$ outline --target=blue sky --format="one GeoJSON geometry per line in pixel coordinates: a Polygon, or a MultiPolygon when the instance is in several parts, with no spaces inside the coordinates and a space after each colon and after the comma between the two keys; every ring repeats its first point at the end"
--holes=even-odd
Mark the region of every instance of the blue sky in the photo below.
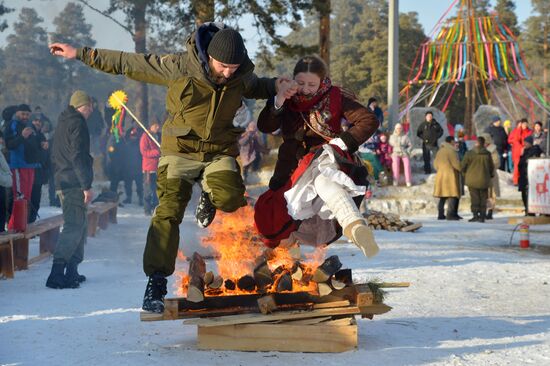
{"type": "MultiPolygon", "coordinates": [[[[133,51],[133,43],[130,36],[113,22],[87,8],[85,14],[88,22],[92,24],[93,35],[97,42],[97,47],[129,51],[133,51]]],[[[399,0],[400,12],[416,11],[419,15],[419,19],[426,33],[430,32],[437,21],[453,1],[450,0],[399,0]]],[[[10,24],[17,18],[20,7],[33,7],[45,21],[44,25],[48,31],[53,31],[52,20],[64,7],[69,0],[5,0],[5,5],[17,10],[5,17],[10,24]]],[[[246,18],[239,24],[245,29],[244,34],[250,55],[255,55],[259,38],[254,28],[250,26],[251,18],[246,18]]],[[[521,24],[530,14],[531,10],[531,0],[516,0],[516,13],[521,24]]],[[[93,0],[93,5],[101,9],[107,9],[110,0],[93,0]]],[[[6,37],[12,29],[8,29],[0,34],[0,46],[5,46],[6,37]]],[[[115,14],[122,22],[124,18],[122,14],[115,14]]],[[[494,4],[497,0],[492,0],[494,4]]]]}

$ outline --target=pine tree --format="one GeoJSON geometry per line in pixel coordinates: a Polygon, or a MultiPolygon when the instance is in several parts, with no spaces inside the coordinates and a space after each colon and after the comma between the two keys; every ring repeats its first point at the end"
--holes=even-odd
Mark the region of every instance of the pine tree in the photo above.
{"type": "MultiPolygon", "coordinates": [[[[0,1],[0,17],[1,17],[5,14],[9,13],[10,12],[14,10],[10,8],[9,8],[4,5],[4,0],[0,1]]],[[[7,23],[4,19],[4,21],[0,21],[0,32],[4,31],[7,27],[7,23]]]]}
{"type": "Polygon", "coordinates": [[[519,36],[519,31],[517,17],[515,11],[516,6],[514,0],[497,0],[497,5],[496,3],[495,9],[501,22],[507,26],[513,33],[516,37],[519,36]]]}
{"type": "Polygon", "coordinates": [[[58,60],[50,55],[47,45],[47,33],[41,25],[43,21],[32,8],[22,8],[17,22],[13,24],[13,33],[7,37],[8,43],[4,50],[4,66],[0,71],[0,78],[3,83],[3,93],[0,97],[0,104],[4,105],[9,104],[23,103],[38,104],[48,109],[57,111],[60,103],[60,91],[62,75],[62,69],[58,60]]]}

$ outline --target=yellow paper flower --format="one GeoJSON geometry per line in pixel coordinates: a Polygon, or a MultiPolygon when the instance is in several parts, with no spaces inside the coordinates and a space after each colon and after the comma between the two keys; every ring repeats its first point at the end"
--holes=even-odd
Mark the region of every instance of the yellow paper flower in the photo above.
{"type": "Polygon", "coordinates": [[[122,103],[126,104],[128,100],[128,97],[124,91],[120,90],[113,92],[111,96],[108,99],[108,103],[110,107],[117,110],[122,108],[122,103]]]}

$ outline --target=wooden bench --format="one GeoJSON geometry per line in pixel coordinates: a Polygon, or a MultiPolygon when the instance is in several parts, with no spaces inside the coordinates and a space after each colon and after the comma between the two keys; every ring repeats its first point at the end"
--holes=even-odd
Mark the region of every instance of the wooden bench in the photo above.
{"type": "MultiPolygon", "coordinates": [[[[13,269],[22,270],[27,269],[29,265],[46,257],[53,253],[59,237],[60,229],[64,222],[62,215],[58,215],[42,219],[28,225],[25,232],[0,235],[0,257],[3,274],[6,267],[5,277],[13,278],[13,269]],[[39,255],[29,259],[29,240],[39,235],[39,255]]],[[[101,202],[89,206],[88,211],[88,236],[93,237],[96,235],[98,225],[104,231],[110,223],[117,223],[117,211],[118,203],[114,202],[101,202]]]]}
{"type": "Polygon", "coordinates": [[[14,278],[15,264],[14,260],[15,256],[14,249],[14,241],[23,237],[23,233],[2,233],[0,236],[0,273],[7,278],[14,278]]]}
{"type": "Polygon", "coordinates": [[[98,225],[101,230],[107,229],[109,223],[117,224],[117,214],[118,202],[98,202],[91,205],[88,210],[88,236],[93,237],[95,236],[98,225]]]}
{"type": "Polygon", "coordinates": [[[15,263],[16,269],[21,270],[27,269],[29,264],[41,259],[54,252],[59,235],[60,229],[64,222],[62,215],[58,215],[42,219],[28,225],[26,231],[22,233],[22,237],[14,240],[15,263]],[[29,259],[29,240],[39,235],[39,256],[29,259]]]}

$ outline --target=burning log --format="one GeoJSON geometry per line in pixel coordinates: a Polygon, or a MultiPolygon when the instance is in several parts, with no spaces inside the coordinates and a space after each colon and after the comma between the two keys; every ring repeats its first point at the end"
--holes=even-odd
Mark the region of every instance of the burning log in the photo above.
{"type": "Polygon", "coordinates": [[[257,301],[259,309],[262,314],[267,314],[271,313],[278,308],[273,295],[267,295],[258,299],[257,301]]]}
{"type": "Polygon", "coordinates": [[[249,275],[246,275],[242,277],[237,281],[237,287],[240,289],[244,291],[254,291],[256,287],[256,282],[253,277],[249,275]]]}
{"type": "Polygon", "coordinates": [[[211,271],[207,272],[206,272],[204,276],[204,282],[205,286],[209,287],[209,285],[213,282],[214,276],[213,272],[211,271]]]}
{"type": "Polygon", "coordinates": [[[273,274],[269,268],[265,259],[257,265],[253,272],[255,282],[258,287],[258,289],[262,290],[268,287],[273,284],[274,280],[273,279],[273,274]]]}
{"type": "Polygon", "coordinates": [[[281,275],[277,284],[277,292],[290,291],[292,291],[293,286],[292,279],[291,275],[287,272],[282,275],[281,275]]]}
{"type": "Polygon", "coordinates": [[[292,279],[297,281],[301,281],[303,277],[303,272],[299,264],[296,265],[291,277],[292,277],[292,279]]]}
{"type": "Polygon", "coordinates": [[[327,283],[318,283],[318,286],[319,296],[322,297],[330,294],[333,290],[327,283]]]}
{"type": "Polygon", "coordinates": [[[328,281],[330,277],[336,273],[342,266],[338,256],[334,255],[327,258],[317,269],[314,274],[312,278],[313,281],[319,283],[328,281]]]}
{"type": "Polygon", "coordinates": [[[205,262],[202,256],[195,252],[192,257],[190,261],[189,270],[189,283],[187,295],[187,300],[193,302],[200,302],[204,300],[204,289],[205,283],[204,279],[206,271],[206,267],[205,262]]]}
{"type": "Polygon", "coordinates": [[[347,285],[343,282],[341,282],[333,278],[331,281],[331,287],[335,290],[340,290],[342,289],[347,285]]]}
{"type": "Polygon", "coordinates": [[[230,279],[226,279],[224,283],[226,289],[231,291],[236,289],[236,285],[234,281],[230,279]]]}
{"type": "Polygon", "coordinates": [[[209,289],[218,289],[223,285],[223,281],[224,282],[222,277],[218,275],[216,275],[208,286],[209,289]]]}

